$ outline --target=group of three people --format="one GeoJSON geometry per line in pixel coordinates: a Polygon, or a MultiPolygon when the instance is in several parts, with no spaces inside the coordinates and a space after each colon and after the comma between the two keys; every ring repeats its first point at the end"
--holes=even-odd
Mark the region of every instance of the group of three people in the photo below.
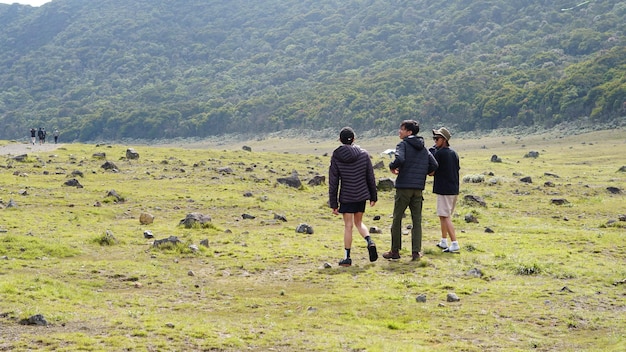
{"type": "MultiPolygon", "coordinates": [[[[427,150],[423,138],[419,136],[419,123],[414,120],[405,120],[400,124],[399,136],[402,140],[396,147],[394,160],[389,164],[390,171],[396,175],[393,217],[391,229],[391,250],[381,255],[386,259],[395,260],[400,259],[402,228],[402,219],[407,207],[410,209],[412,221],[411,235],[412,243],[412,261],[418,260],[423,256],[422,247],[422,219],[423,191],[425,187],[427,175],[434,176],[433,193],[437,194],[437,213],[440,219],[441,239],[437,246],[445,252],[456,253],[460,251],[451,217],[454,211],[459,192],[459,157],[449,144],[451,134],[445,127],[433,131],[434,146],[427,150]],[[448,235],[452,241],[449,247],[447,240],[448,235]]],[[[378,200],[377,187],[372,164],[368,152],[354,143],[356,133],[349,127],[344,127],[339,134],[342,145],[333,151],[329,171],[329,205],[335,215],[342,214],[344,222],[344,239],[345,257],[339,263],[340,267],[352,265],[351,253],[353,228],[355,227],[362,237],[366,240],[370,261],[376,261],[378,257],[376,246],[362,220],[367,200],[373,207],[378,200]]]]}

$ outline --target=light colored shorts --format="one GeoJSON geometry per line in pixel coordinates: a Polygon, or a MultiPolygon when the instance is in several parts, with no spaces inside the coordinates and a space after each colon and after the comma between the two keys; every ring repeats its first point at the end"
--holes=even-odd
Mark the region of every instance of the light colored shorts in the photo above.
{"type": "Polygon", "coordinates": [[[454,212],[455,206],[459,195],[441,195],[437,194],[437,215],[444,217],[451,217],[454,212]]]}

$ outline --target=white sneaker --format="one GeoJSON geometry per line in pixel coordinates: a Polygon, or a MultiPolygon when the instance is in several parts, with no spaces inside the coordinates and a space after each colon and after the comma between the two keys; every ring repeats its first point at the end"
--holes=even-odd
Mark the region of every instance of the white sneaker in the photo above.
{"type": "Polygon", "coordinates": [[[458,253],[460,252],[460,248],[457,244],[457,246],[451,245],[451,246],[443,250],[443,252],[450,253],[458,253]]]}
{"type": "Polygon", "coordinates": [[[447,249],[448,247],[446,242],[440,241],[442,242],[437,243],[437,245],[436,246],[442,249],[447,249]]]}

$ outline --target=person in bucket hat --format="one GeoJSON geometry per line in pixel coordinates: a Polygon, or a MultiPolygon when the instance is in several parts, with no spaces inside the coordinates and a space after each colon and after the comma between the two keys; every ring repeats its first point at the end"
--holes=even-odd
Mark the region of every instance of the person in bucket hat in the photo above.
{"type": "Polygon", "coordinates": [[[449,142],[451,134],[447,128],[443,127],[432,131],[435,145],[429,150],[433,154],[439,165],[434,174],[433,193],[437,194],[437,213],[440,219],[441,235],[441,239],[437,246],[447,253],[460,253],[460,248],[456,236],[455,229],[451,218],[454,212],[459,192],[459,174],[460,166],[458,154],[451,148],[449,142]],[[451,243],[448,247],[447,238],[449,235],[451,243]]]}

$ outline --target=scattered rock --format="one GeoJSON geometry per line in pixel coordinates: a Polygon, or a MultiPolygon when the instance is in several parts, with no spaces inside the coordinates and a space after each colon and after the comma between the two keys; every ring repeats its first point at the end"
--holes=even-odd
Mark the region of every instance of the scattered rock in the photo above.
{"type": "Polygon", "coordinates": [[[297,225],[296,231],[297,233],[301,233],[312,234],[314,233],[313,227],[312,227],[309,225],[304,223],[297,225]]]}
{"type": "Polygon", "coordinates": [[[559,291],[564,292],[573,293],[573,291],[566,286],[565,286],[559,291]]]}
{"type": "Polygon", "coordinates": [[[252,152],[252,148],[248,146],[244,145],[243,147],[242,145],[242,150],[249,152],[252,152]]]}
{"type": "Polygon", "coordinates": [[[469,205],[478,205],[484,207],[488,206],[486,204],[486,203],[481,197],[472,195],[467,195],[463,197],[465,203],[469,205]]]}
{"type": "Polygon", "coordinates": [[[494,230],[493,230],[489,227],[485,227],[485,233],[495,233],[494,230]]]}
{"type": "Polygon", "coordinates": [[[208,239],[204,239],[200,241],[200,245],[201,245],[207,248],[209,247],[209,241],[208,239]]]}
{"type": "Polygon", "coordinates": [[[245,219],[255,219],[255,216],[245,213],[243,215],[242,213],[242,218],[245,219]]]}
{"type": "Polygon", "coordinates": [[[472,214],[466,214],[464,218],[466,223],[479,223],[479,222],[476,216],[472,214]]]}
{"type": "Polygon", "coordinates": [[[626,172],[626,166],[622,166],[622,167],[619,168],[621,169],[618,169],[618,172],[626,172]]]}
{"type": "Polygon", "coordinates": [[[108,244],[114,244],[118,243],[117,239],[116,238],[111,230],[106,230],[105,235],[105,236],[102,242],[108,244]]]}
{"type": "Polygon", "coordinates": [[[520,179],[520,181],[524,183],[532,183],[532,178],[529,176],[527,176],[520,179]]]}
{"type": "Polygon", "coordinates": [[[330,263],[326,262],[325,262],[323,266],[325,269],[332,268],[332,265],[330,263]]]}
{"type": "Polygon", "coordinates": [[[176,245],[180,243],[183,243],[176,237],[178,236],[170,236],[167,238],[159,240],[155,240],[153,243],[153,247],[158,247],[165,244],[169,244],[176,245]]]}
{"type": "Polygon", "coordinates": [[[561,178],[556,174],[548,172],[545,172],[544,175],[547,176],[557,178],[561,178]]]}
{"type": "Polygon", "coordinates": [[[372,220],[375,221],[379,221],[381,218],[381,216],[379,215],[377,215],[373,217],[372,220]]]}
{"type": "Polygon", "coordinates": [[[502,159],[496,155],[495,154],[493,155],[492,156],[490,160],[492,162],[498,163],[502,162],[502,159]]]}
{"type": "Polygon", "coordinates": [[[94,153],[92,156],[93,158],[98,159],[106,159],[106,153],[104,152],[97,152],[99,153],[94,153]]]}
{"type": "Polygon", "coordinates": [[[551,181],[547,181],[544,183],[544,187],[555,187],[555,184],[551,181]]]}
{"type": "Polygon", "coordinates": [[[83,188],[83,187],[79,182],[77,179],[73,178],[71,179],[70,179],[65,182],[64,183],[65,186],[75,187],[79,188],[83,188]]]}
{"type": "Polygon", "coordinates": [[[208,227],[211,221],[212,220],[210,216],[199,213],[188,213],[186,217],[179,222],[179,226],[183,224],[185,228],[192,228],[195,226],[199,226],[203,228],[208,227]]]}
{"type": "Polygon", "coordinates": [[[377,163],[373,165],[373,169],[381,169],[385,168],[385,163],[382,161],[381,161],[377,162],[377,163]]]}
{"type": "Polygon", "coordinates": [[[529,151],[528,153],[523,156],[526,158],[538,158],[539,156],[539,152],[535,151],[529,151]]]}
{"type": "Polygon", "coordinates": [[[312,178],[312,179],[308,181],[308,185],[313,186],[317,186],[324,185],[325,183],[325,176],[321,175],[317,175],[312,178]]]}
{"type": "Polygon", "coordinates": [[[252,197],[253,195],[253,193],[251,192],[246,192],[242,195],[245,197],[252,197]]]}
{"type": "Polygon", "coordinates": [[[612,284],[615,286],[623,284],[626,284],[626,279],[622,279],[622,280],[617,281],[612,284]]]}
{"type": "Polygon", "coordinates": [[[110,170],[116,172],[120,171],[119,170],[116,165],[113,162],[107,161],[100,167],[106,170],[110,170]]]}
{"type": "Polygon", "coordinates": [[[377,190],[380,191],[390,191],[394,189],[395,187],[395,181],[389,178],[383,178],[378,181],[377,186],[377,190]]]}
{"type": "Polygon", "coordinates": [[[379,228],[374,226],[369,228],[369,233],[372,234],[381,234],[384,232],[379,228]]]}
{"type": "Polygon", "coordinates": [[[37,314],[25,319],[21,320],[19,324],[26,325],[47,326],[48,324],[47,320],[45,318],[42,314],[37,314]]]}
{"type": "Polygon", "coordinates": [[[231,174],[233,173],[233,169],[230,167],[222,167],[217,169],[217,172],[221,174],[231,174]]]}
{"type": "Polygon", "coordinates": [[[569,204],[569,201],[567,199],[561,198],[554,198],[552,199],[551,200],[551,204],[558,205],[562,205],[569,204]]]}
{"type": "Polygon", "coordinates": [[[420,294],[416,296],[416,302],[423,303],[427,301],[427,298],[425,294],[420,294]]]}
{"type": "Polygon", "coordinates": [[[126,158],[130,160],[134,160],[139,159],[139,153],[138,153],[132,148],[128,148],[126,151],[126,158]]]}
{"type": "Polygon", "coordinates": [[[124,198],[119,195],[113,188],[112,190],[108,191],[106,197],[111,197],[115,199],[115,202],[123,202],[124,200],[124,198]]]}
{"type": "Polygon", "coordinates": [[[155,238],[154,237],[153,233],[149,230],[145,230],[143,233],[144,238],[149,239],[155,238]]]}
{"type": "Polygon", "coordinates": [[[26,154],[23,154],[15,156],[12,159],[19,162],[25,162],[28,157],[28,155],[26,154]]]}
{"type": "Polygon", "coordinates": [[[460,298],[454,293],[448,293],[446,299],[447,302],[456,302],[460,301],[460,298]]]}
{"type": "Polygon", "coordinates": [[[277,178],[277,182],[280,184],[286,185],[290,187],[296,188],[300,188],[302,185],[297,173],[294,171],[291,176],[287,177],[279,178],[277,178]]]}
{"type": "Polygon", "coordinates": [[[146,213],[141,213],[139,219],[139,221],[141,225],[145,225],[152,224],[154,220],[154,216],[152,214],[146,213]]]}
{"type": "Polygon", "coordinates": [[[24,196],[28,195],[28,194],[27,190],[23,189],[21,190],[20,191],[19,189],[18,194],[24,196]]]}
{"type": "Polygon", "coordinates": [[[483,274],[481,270],[477,268],[471,268],[467,273],[468,276],[478,277],[479,278],[483,276],[483,274]]]}
{"type": "Polygon", "coordinates": [[[199,251],[199,247],[197,245],[193,244],[192,244],[187,247],[194,253],[198,252],[199,251]]]}
{"type": "Polygon", "coordinates": [[[622,192],[620,188],[610,186],[606,188],[607,191],[612,194],[621,194],[622,192]]]}
{"type": "Polygon", "coordinates": [[[286,216],[281,214],[276,214],[275,212],[274,216],[274,220],[279,220],[285,222],[287,222],[287,220],[286,216]]]}
{"type": "Polygon", "coordinates": [[[621,221],[626,221],[626,214],[622,214],[618,215],[618,220],[621,221]]]}

